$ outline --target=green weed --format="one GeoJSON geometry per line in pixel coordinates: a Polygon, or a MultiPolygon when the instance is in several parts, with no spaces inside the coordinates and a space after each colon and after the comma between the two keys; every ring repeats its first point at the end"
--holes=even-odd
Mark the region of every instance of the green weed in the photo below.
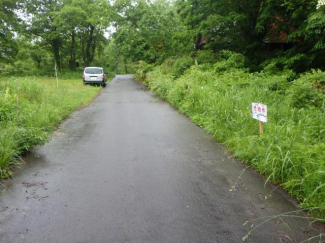
{"type": "Polygon", "coordinates": [[[21,153],[36,145],[44,143],[49,137],[51,132],[58,127],[59,123],[64,119],[72,112],[78,108],[90,102],[94,96],[98,93],[100,87],[87,86],[83,85],[81,78],[77,79],[59,79],[58,87],[55,78],[15,78],[9,77],[0,79],[0,178],[6,178],[12,175],[10,170],[19,163],[19,157],[21,153]]]}
{"type": "Polygon", "coordinates": [[[235,157],[256,168],[266,176],[267,180],[281,185],[300,201],[300,206],[305,209],[314,208],[312,213],[321,218],[325,218],[325,137],[324,72],[316,71],[295,77],[291,71],[250,73],[242,68],[244,60],[240,55],[234,56],[230,53],[224,53],[229,55],[221,58],[219,62],[207,69],[206,66],[194,65],[178,78],[163,65],[155,68],[150,72],[146,72],[145,78],[149,87],[163,99],[168,101],[215,137],[218,141],[223,143],[233,152],[235,157]],[[251,102],[261,102],[268,105],[268,121],[265,125],[265,132],[264,136],[259,136],[258,122],[251,118],[251,102]]]}

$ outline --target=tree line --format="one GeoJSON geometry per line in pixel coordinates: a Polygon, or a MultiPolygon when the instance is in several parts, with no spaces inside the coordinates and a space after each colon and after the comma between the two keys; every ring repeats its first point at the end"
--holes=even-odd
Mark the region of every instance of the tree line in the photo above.
{"type": "Polygon", "coordinates": [[[205,56],[206,62],[214,62],[216,53],[222,50],[228,50],[243,54],[247,59],[247,66],[254,70],[271,63],[281,69],[288,68],[301,72],[314,68],[325,69],[325,6],[322,0],[218,0],[165,0],[159,1],[141,0],[137,1],[131,0],[27,0],[23,1],[3,0],[0,3],[0,66],[8,71],[19,70],[24,71],[53,69],[53,62],[61,69],[75,71],[79,66],[100,65],[114,69],[119,60],[131,64],[140,60],[153,64],[160,64],[169,59],[187,55],[194,57],[199,54],[205,56]]]}

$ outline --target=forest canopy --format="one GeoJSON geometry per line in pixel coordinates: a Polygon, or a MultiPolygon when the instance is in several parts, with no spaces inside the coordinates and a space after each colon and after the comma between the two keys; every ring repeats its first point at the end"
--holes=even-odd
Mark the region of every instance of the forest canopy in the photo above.
{"type": "Polygon", "coordinates": [[[113,1],[101,0],[33,0],[19,1],[7,0],[0,2],[0,64],[2,73],[25,74],[49,74],[55,63],[62,70],[74,71],[79,67],[94,65],[102,65],[114,71],[118,62],[133,63],[141,60],[151,64],[161,64],[169,58],[187,56],[194,58],[199,55],[205,55],[204,62],[215,62],[218,51],[227,50],[239,53],[246,57],[246,65],[253,71],[260,70],[270,64],[280,69],[290,69],[299,73],[315,68],[325,69],[325,6],[323,0],[282,0],[278,1],[272,0],[201,0],[149,1],[117,0],[113,1]]]}

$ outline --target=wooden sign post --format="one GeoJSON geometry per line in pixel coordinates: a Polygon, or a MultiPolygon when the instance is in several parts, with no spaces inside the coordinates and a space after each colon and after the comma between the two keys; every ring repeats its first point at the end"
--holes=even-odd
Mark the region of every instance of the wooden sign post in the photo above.
{"type": "Polygon", "coordinates": [[[259,125],[260,135],[263,135],[264,133],[263,126],[263,122],[259,121],[259,125]]]}
{"type": "Polygon", "coordinates": [[[260,103],[252,103],[252,117],[257,120],[259,121],[259,127],[260,135],[262,135],[264,134],[263,123],[266,123],[267,121],[267,106],[260,103]]]}

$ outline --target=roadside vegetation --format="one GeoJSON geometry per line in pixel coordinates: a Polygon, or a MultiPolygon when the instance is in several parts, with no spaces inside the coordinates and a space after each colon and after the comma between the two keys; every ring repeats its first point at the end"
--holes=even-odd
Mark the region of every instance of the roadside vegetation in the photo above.
{"type": "Polygon", "coordinates": [[[89,86],[84,86],[80,79],[59,79],[59,85],[57,86],[56,78],[34,78],[30,77],[22,78],[10,77],[8,78],[0,78],[0,178],[7,178],[12,175],[11,169],[19,163],[19,158],[21,154],[36,145],[43,144],[50,136],[52,131],[56,129],[61,121],[76,109],[89,103],[96,95],[101,87],[89,86]]]}
{"type": "Polygon", "coordinates": [[[325,218],[325,91],[325,72],[315,70],[298,76],[293,75],[292,71],[273,72],[265,70],[261,72],[249,73],[244,65],[244,57],[238,54],[228,52],[226,57],[221,58],[214,65],[192,65],[179,78],[176,74],[182,71],[179,65],[174,62],[169,61],[160,66],[154,68],[144,63],[138,65],[137,78],[147,84],[151,90],[158,94],[161,98],[168,101],[175,107],[208,132],[218,141],[223,143],[232,151],[234,156],[257,169],[265,176],[266,180],[280,185],[299,200],[301,207],[312,211],[320,217],[325,218]],[[259,135],[258,121],[252,119],[252,102],[261,102],[268,105],[268,121],[264,126],[265,132],[263,136],[259,135]]]}

